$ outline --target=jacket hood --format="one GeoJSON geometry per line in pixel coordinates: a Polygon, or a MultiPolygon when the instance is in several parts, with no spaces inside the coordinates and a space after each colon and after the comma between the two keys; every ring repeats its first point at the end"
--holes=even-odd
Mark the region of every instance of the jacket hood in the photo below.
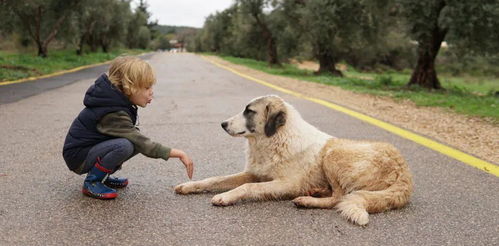
{"type": "Polygon", "coordinates": [[[87,91],[85,95],[83,103],[87,107],[108,107],[112,106],[125,107],[131,107],[132,105],[129,99],[110,82],[106,74],[102,74],[95,82],[87,91]]]}

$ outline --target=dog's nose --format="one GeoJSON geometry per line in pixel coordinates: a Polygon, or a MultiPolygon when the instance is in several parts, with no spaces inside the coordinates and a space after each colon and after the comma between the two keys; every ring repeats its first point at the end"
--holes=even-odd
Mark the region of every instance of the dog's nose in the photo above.
{"type": "Polygon", "coordinates": [[[222,122],[221,125],[223,129],[226,129],[228,125],[228,122],[222,122]]]}

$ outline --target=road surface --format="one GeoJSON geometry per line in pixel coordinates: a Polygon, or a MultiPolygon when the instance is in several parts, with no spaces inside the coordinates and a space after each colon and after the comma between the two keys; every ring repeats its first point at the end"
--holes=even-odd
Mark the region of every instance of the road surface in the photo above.
{"type": "MultiPolygon", "coordinates": [[[[188,180],[183,165],[176,159],[165,161],[138,156],[130,160],[119,174],[130,179],[130,186],[120,191],[117,200],[101,201],[83,196],[80,191],[84,176],[79,176],[67,170],[61,155],[64,138],[71,122],[81,109],[84,93],[102,71],[86,71],[74,83],[13,102],[0,105],[0,245],[109,245],[113,244],[134,245],[499,245],[499,179],[491,175],[378,128],[317,104],[275,91],[226,71],[193,54],[157,53],[148,58],[157,74],[158,82],[155,88],[155,99],[147,108],[139,110],[141,131],[154,140],[188,152],[196,164],[194,180],[220,175],[232,174],[243,169],[245,140],[228,136],[220,126],[221,121],[241,111],[251,98],[268,94],[278,94],[297,108],[306,120],[325,132],[338,137],[387,141],[397,146],[406,158],[414,175],[415,191],[409,205],[403,209],[371,215],[369,225],[364,228],[349,223],[332,210],[318,210],[298,209],[289,201],[247,202],[228,207],[214,207],[209,203],[213,194],[180,196],[173,193],[173,186],[188,180]]],[[[33,83],[37,86],[59,80],[54,78],[33,83]]]]}

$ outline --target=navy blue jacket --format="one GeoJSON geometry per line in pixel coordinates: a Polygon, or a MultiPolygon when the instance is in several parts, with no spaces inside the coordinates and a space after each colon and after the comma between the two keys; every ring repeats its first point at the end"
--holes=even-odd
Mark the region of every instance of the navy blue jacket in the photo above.
{"type": "Polygon", "coordinates": [[[127,112],[135,125],[137,117],[137,106],[132,104],[128,98],[110,82],[106,74],[102,74],[86,92],[83,103],[85,107],[73,122],[66,137],[63,149],[63,157],[70,170],[75,170],[83,163],[90,149],[97,144],[117,137],[101,134],[97,129],[97,125],[102,117],[109,113],[120,111],[127,112]]]}

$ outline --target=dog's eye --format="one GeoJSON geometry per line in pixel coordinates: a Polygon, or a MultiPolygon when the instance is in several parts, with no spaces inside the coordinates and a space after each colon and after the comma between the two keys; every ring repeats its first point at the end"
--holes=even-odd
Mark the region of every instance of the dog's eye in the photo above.
{"type": "Polygon", "coordinates": [[[245,115],[251,114],[255,114],[257,112],[255,111],[254,111],[248,108],[246,108],[244,112],[245,115]]]}

